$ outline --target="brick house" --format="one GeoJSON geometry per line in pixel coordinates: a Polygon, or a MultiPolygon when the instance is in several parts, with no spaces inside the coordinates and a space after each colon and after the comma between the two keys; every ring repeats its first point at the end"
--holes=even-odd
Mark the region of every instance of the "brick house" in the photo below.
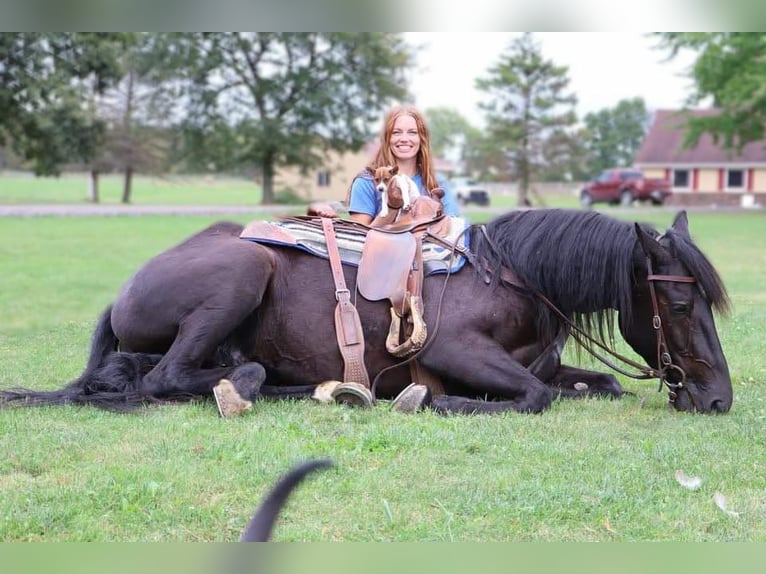
{"type": "MultiPolygon", "coordinates": [[[[308,201],[345,201],[352,180],[362,169],[372,161],[379,148],[379,142],[375,140],[364,145],[359,151],[343,153],[329,152],[322,166],[318,167],[306,174],[301,174],[297,168],[282,168],[275,173],[274,188],[276,192],[289,188],[308,201]]],[[[434,158],[435,170],[448,178],[453,175],[458,168],[455,164],[444,159],[434,158]]]]}
{"type": "MultiPolygon", "coordinates": [[[[727,151],[715,143],[709,134],[704,134],[694,148],[682,149],[685,119],[682,112],[675,110],[659,110],[636,156],[635,165],[640,168],[646,177],[660,177],[668,179],[673,185],[674,194],[669,201],[675,204],[690,205],[698,204],[749,205],[766,203],[766,141],[753,142],[745,146],[741,152],[727,151]]],[[[701,117],[717,113],[715,109],[689,111],[695,116],[701,117]]]]}

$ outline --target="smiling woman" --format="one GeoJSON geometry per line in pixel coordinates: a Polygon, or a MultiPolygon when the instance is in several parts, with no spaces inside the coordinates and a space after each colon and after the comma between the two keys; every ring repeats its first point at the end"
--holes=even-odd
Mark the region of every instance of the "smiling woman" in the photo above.
{"type": "Polygon", "coordinates": [[[386,166],[397,166],[399,172],[412,178],[422,195],[430,195],[437,189],[441,189],[444,193],[442,200],[445,215],[456,216],[460,213],[456,200],[447,183],[436,176],[432,159],[429,131],[422,115],[417,109],[411,106],[400,106],[392,109],[386,114],[380,136],[380,146],[372,163],[355,178],[351,185],[349,201],[349,211],[351,218],[362,223],[375,225],[382,222],[377,219],[383,207],[381,194],[377,192],[373,175],[376,169],[386,166]]]}

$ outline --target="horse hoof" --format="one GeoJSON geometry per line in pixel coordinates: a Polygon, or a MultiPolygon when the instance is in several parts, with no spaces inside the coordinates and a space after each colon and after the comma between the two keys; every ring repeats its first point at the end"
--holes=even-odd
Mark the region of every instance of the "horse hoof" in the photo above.
{"type": "Polygon", "coordinates": [[[362,407],[371,407],[373,403],[373,398],[370,390],[362,384],[353,382],[346,382],[340,384],[332,391],[331,395],[336,403],[362,407]]]}
{"type": "Polygon", "coordinates": [[[431,401],[431,391],[426,385],[411,383],[396,397],[392,403],[392,409],[406,413],[413,413],[418,411],[431,401]]]}
{"type": "Polygon", "coordinates": [[[333,402],[333,393],[338,386],[342,384],[340,381],[328,381],[318,384],[311,397],[313,399],[319,402],[326,403],[333,402]]]}
{"type": "Polygon", "coordinates": [[[224,418],[237,415],[241,415],[252,408],[252,402],[242,398],[235,388],[232,382],[227,379],[221,379],[217,385],[213,388],[213,392],[220,415],[224,418]]]}

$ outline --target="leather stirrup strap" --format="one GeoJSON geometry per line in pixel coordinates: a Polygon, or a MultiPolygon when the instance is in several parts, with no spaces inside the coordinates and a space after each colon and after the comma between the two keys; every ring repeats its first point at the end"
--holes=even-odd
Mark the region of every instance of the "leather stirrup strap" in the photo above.
{"type": "Polygon", "coordinates": [[[323,231],[326,239],[328,255],[335,285],[335,296],[338,303],[335,310],[335,327],[340,351],[344,361],[344,382],[357,382],[369,388],[370,384],[364,361],[364,338],[361,323],[356,308],[351,302],[350,293],[346,286],[341,262],[339,254],[332,219],[323,217],[322,222],[323,231]]]}

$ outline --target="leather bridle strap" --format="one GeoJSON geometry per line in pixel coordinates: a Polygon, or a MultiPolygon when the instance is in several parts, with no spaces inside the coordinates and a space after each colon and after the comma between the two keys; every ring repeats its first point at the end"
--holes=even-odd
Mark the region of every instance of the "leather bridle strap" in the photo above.
{"type": "Polygon", "coordinates": [[[335,288],[335,297],[337,301],[335,312],[335,327],[339,348],[344,361],[344,382],[356,382],[370,388],[369,378],[364,361],[364,352],[365,348],[363,331],[357,310],[351,301],[350,293],[346,285],[334,230],[333,221],[329,218],[321,217],[322,226],[326,241],[328,256],[332,271],[335,288]]]}
{"type": "Polygon", "coordinates": [[[686,389],[693,404],[695,397],[685,388],[686,374],[682,368],[672,363],[672,358],[669,352],[659,312],[659,306],[654,286],[654,281],[661,281],[683,283],[696,283],[696,278],[688,276],[664,275],[653,274],[651,258],[647,257],[647,278],[652,302],[653,312],[652,323],[657,335],[657,357],[660,383],[658,391],[662,389],[662,384],[666,385],[671,393],[675,393],[680,389],[686,389]],[[674,370],[680,373],[681,380],[673,384],[667,380],[667,370],[674,370]]]}

